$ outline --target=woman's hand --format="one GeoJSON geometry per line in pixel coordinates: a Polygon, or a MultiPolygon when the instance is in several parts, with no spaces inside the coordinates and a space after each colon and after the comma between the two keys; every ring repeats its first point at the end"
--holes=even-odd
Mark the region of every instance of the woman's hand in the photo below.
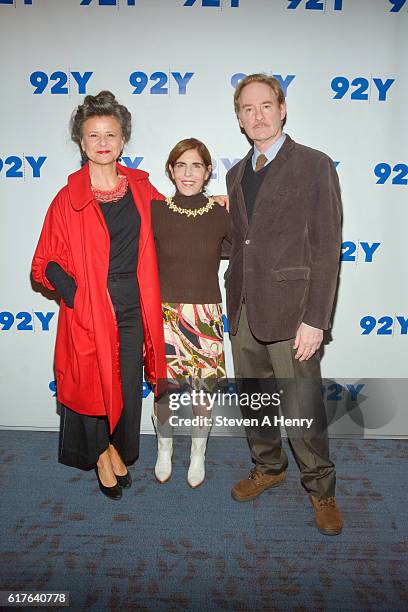
{"type": "Polygon", "coordinates": [[[225,206],[228,212],[229,212],[229,197],[226,195],[216,195],[212,198],[221,206],[225,206]]]}

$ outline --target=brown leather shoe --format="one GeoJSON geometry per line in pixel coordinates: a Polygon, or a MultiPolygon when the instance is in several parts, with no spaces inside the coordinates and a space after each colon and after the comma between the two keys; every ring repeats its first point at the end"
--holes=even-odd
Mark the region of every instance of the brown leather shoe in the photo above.
{"type": "Polygon", "coordinates": [[[234,500],[241,502],[252,500],[260,495],[267,489],[281,485],[285,479],[285,471],[276,475],[266,474],[260,471],[256,468],[253,468],[250,472],[247,478],[240,481],[232,488],[231,493],[234,500]]]}
{"type": "Polygon", "coordinates": [[[311,501],[314,508],[317,527],[320,532],[325,535],[337,535],[342,532],[343,522],[342,517],[339,509],[337,505],[335,497],[331,497],[320,499],[310,496],[311,501]]]}

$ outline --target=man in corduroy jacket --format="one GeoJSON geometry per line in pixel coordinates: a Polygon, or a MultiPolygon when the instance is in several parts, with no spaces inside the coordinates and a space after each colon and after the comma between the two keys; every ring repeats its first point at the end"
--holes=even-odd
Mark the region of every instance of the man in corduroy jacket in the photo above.
{"type": "Polygon", "coordinates": [[[287,434],[301,474],[301,482],[308,493],[315,511],[317,527],[323,534],[336,535],[342,530],[342,518],[335,499],[335,467],[329,456],[326,413],[322,397],[319,349],[323,339],[323,330],[329,329],[338,275],[341,244],[341,201],[338,177],[332,160],[324,153],[296,143],[282,130],[286,120],[285,97],[279,82],[272,77],[260,74],[247,76],[237,86],[234,97],[235,109],[241,130],[254,145],[248,154],[227,173],[227,185],[234,228],[230,262],[226,275],[227,306],[236,378],[255,389],[254,382],[277,381],[281,399],[281,416],[275,414],[270,424],[246,429],[254,466],[247,477],[232,487],[232,497],[238,501],[250,501],[267,489],[284,483],[287,458],[281,444],[280,424],[284,416],[287,434]]]}

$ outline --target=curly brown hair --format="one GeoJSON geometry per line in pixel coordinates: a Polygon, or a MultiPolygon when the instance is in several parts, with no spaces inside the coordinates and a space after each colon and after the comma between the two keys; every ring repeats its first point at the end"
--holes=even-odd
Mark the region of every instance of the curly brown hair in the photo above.
{"type": "Polygon", "coordinates": [[[111,116],[117,119],[121,127],[123,138],[125,143],[129,142],[131,135],[131,114],[125,106],[120,104],[116,99],[113,93],[107,90],[103,90],[94,96],[88,95],[84,98],[84,102],[75,109],[71,115],[70,124],[71,139],[78,145],[81,153],[82,161],[86,162],[88,158],[82,149],[81,144],[83,126],[86,120],[95,116],[111,116]]]}

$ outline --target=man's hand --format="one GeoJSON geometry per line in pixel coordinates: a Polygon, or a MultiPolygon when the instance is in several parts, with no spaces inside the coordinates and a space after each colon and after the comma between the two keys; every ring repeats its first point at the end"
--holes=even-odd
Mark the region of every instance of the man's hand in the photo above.
{"type": "Polygon", "coordinates": [[[224,206],[225,206],[228,212],[229,212],[229,197],[226,195],[217,195],[213,196],[213,198],[219,205],[224,206]]]}
{"type": "Polygon", "coordinates": [[[304,361],[309,359],[319,348],[323,339],[323,330],[311,326],[303,322],[302,322],[298,328],[293,348],[297,351],[294,359],[299,359],[299,361],[304,361]]]}

